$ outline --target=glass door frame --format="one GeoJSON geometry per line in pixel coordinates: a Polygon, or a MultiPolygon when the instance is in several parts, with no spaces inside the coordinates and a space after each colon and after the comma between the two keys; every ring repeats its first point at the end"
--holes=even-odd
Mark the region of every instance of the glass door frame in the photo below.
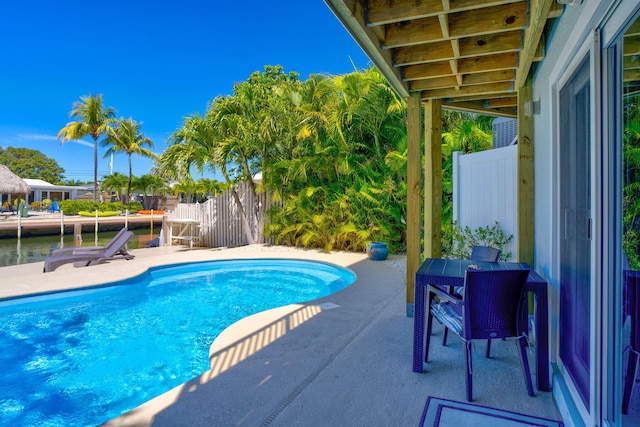
{"type": "MultiPolygon", "coordinates": [[[[562,401],[567,413],[563,412],[563,417],[568,417],[579,425],[595,425],[600,416],[600,372],[601,344],[600,340],[601,298],[598,284],[600,276],[601,234],[600,218],[602,214],[601,203],[601,178],[599,134],[600,122],[598,103],[599,76],[597,71],[599,67],[599,48],[597,32],[590,31],[580,40],[576,40],[575,47],[565,61],[557,64],[556,72],[550,76],[552,101],[552,113],[554,142],[553,157],[554,183],[553,210],[555,215],[553,251],[555,259],[552,276],[560,278],[560,223],[561,219],[560,204],[560,144],[561,127],[560,118],[560,92],[572,78],[586,58],[589,64],[590,98],[590,119],[591,209],[592,226],[591,231],[590,283],[589,285],[590,299],[589,319],[591,332],[590,343],[589,402],[588,407],[583,403],[578,391],[560,358],[559,346],[561,337],[555,331],[551,357],[555,365],[554,369],[558,375],[554,376],[554,392],[557,400],[562,401]]],[[[559,289],[552,297],[552,312],[559,313],[560,303],[559,289]]],[[[559,323],[551,327],[559,332],[559,323]]]]}
{"type": "Polygon", "coordinates": [[[623,214],[622,210],[623,190],[623,108],[623,83],[622,79],[623,67],[622,37],[628,26],[640,16],[640,5],[635,1],[622,1],[609,13],[603,19],[600,28],[602,46],[600,66],[601,74],[600,102],[601,107],[601,138],[602,162],[600,167],[603,175],[602,196],[603,205],[601,238],[603,251],[601,274],[602,292],[602,356],[601,417],[603,426],[624,426],[622,422],[623,356],[622,276],[623,266],[623,214]]]}

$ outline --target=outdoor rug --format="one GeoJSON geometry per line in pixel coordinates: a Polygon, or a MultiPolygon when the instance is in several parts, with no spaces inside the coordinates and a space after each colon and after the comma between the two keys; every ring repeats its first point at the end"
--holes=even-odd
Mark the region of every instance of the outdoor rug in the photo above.
{"type": "Polygon", "coordinates": [[[428,397],[426,405],[419,426],[422,427],[457,427],[461,426],[470,427],[513,427],[530,426],[553,427],[563,427],[562,422],[482,406],[432,397],[428,397]]]}

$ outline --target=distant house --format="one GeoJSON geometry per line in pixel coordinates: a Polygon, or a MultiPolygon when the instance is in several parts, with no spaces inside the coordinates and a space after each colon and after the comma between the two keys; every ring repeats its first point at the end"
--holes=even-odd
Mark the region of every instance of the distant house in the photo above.
{"type": "Polygon", "coordinates": [[[73,200],[77,199],[79,194],[83,194],[89,191],[86,186],[77,186],[55,185],[39,179],[28,179],[24,178],[23,180],[30,186],[31,190],[27,198],[27,203],[35,201],[41,201],[44,199],[56,200],[60,201],[65,200],[73,200]]]}

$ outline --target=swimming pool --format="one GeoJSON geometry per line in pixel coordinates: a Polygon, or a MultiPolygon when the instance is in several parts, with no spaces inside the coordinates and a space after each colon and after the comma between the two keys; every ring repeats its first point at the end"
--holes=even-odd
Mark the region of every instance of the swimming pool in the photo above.
{"type": "Polygon", "coordinates": [[[322,262],[278,259],[259,259],[203,262],[153,268],[140,277],[98,288],[2,301],[0,305],[0,409],[0,425],[79,426],[99,424],[117,416],[209,369],[208,350],[215,337],[229,325],[252,314],[272,308],[316,299],[338,291],[353,283],[356,275],[350,270],[322,262]]]}

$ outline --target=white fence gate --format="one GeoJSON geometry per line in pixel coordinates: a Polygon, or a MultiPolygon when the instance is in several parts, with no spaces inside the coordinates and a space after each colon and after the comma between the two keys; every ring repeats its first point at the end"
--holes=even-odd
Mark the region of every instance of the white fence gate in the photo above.
{"type": "MultiPolygon", "coordinates": [[[[201,203],[180,203],[173,212],[165,216],[163,223],[163,227],[166,244],[172,244],[169,240],[169,224],[174,221],[187,220],[192,220],[198,223],[198,245],[212,248],[241,246],[249,243],[245,233],[240,209],[230,190],[221,195],[201,203]]],[[[257,202],[259,209],[266,198],[266,193],[259,194],[256,202],[247,182],[237,184],[236,190],[246,212],[251,212],[257,202]]],[[[247,214],[250,228],[260,226],[254,223],[252,214],[247,214]]],[[[267,201],[267,208],[270,206],[267,201]]]]}
{"type": "Polygon", "coordinates": [[[506,235],[514,235],[513,239],[503,251],[512,253],[512,259],[515,259],[517,244],[517,145],[464,155],[457,151],[453,156],[453,219],[461,226],[469,226],[472,230],[480,227],[493,226],[497,220],[499,226],[506,235]]]}

